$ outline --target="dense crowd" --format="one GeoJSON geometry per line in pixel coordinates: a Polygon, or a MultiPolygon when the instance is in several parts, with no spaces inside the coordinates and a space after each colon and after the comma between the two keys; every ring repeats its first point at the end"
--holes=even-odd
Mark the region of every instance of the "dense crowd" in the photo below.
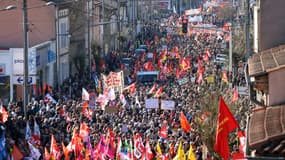
{"type": "MultiPolygon", "coordinates": [[[[69,153],[69,159],[97,159],[93,157],[98,156],[98,146],[101,142],[101,137],[114,135],[118,149],[118,137],[123,142],[121,152],[127,154],[124,149],[127,145],[131,145],[133,136],[140,135],[142,139],[143,144],[149,143],[154,158],[161,159],[165,158],[172,159],[177,155],[179,143],[182,142],[183,149],[187,156],[190,145],[192,146],[196,159],[206,159],[214,157],[214,153],[207,151],[207,147],[200,129],[201,123],[208,123],[206,119],[217,113],[207,113],[212,111],[211,107],[219,107],[205,104],[217,100],[222,95],[226,101],[230,103],[232,96],[232,87],[245,84],[244,76],[242,70],[237,67],[236,77],[227,72],[226,77],[222,77],[224,68],[222,64],[214,63],[215,55],[224,53],[220,47],[225,41],[225,37],[213,33],[201,32],[193,33],[188,36],[171,33],[167,33],[164,28],[160,28],[160,31],[166,33],[158,35],[147,33],[145,39],[140,38],[140,43],[147,42],[150,50],[154,55],[152,61],[154,68],[161,71],[160,80],[155,82],[158,86],[164,88],[161,94],[158,98],[161,100],[173,100],[175,103],[175,110],[145,109],[145,100],[153,96],[149,91],[153,85],[136,84],[136,90],[134,94],[128,89],[124,90],[122,94],[125,98],[127,104],[123,104],[118,93],[116,99],[108,102],[107,106],[115,107],[116,111],[111,113],[107,113],[100,107],[100,103],[96,103],[96,108],[92,108],[92,116],[88,117],[81,111],[85,107],[85,103],[81,98],[81,92],[82,88],[86,88],[90,92],[94,92],[97,96],[105,90],[100,86],[96,86],[94,80],[88,76],[88,72],[81,74],[76,74],[64,82],[61,87],[61,95],[55,91],[49,94],[57,101],[46,100],[42,97],[38,98],[27,106],[27,117],[23,116],[24,111],[21,104],[11,103],[5,107],[9,115],[8,119],[2,126],[4,132],[6,137],[6,149],[8,153],[13,153],[12,149],[15,144],[24,157],[32,157],[27,138],[27,122],[31,128],[32,132],[35,129],[34,124],[35,120],[40,129],[40,145],[36,146],[39,150],[43,159],[46,154],[45,147],[50,153],[51,143],[51,135],[53,135],[61,151],[61,155],[56,158],[65,159],[64,150],[61,146],[61,141],[66,147],[72,141],[75,135],[74,131],[79,132],[84,121],[89,128],[89,133],[90,137],[87,141],[83,140],[81,151],[77,152],[76,149],[69,153]],[[191,132],[186,132],[181,128],[180,119],[181,112],[185,115],[191,126],[191,132]],[[182,69],[179,59],[183,58],[190,59],[190,67],[182,71],[177,76],[177,67],[182,69]],[[169,53],[163,61],[160,57],[163,51],[158,49],[163,45],[167,45],[169,53]],[[160,132],[164,125],[167,129],[167,138],[161,137],[160,132]],[[89,158],[85,157],[90,143],[93,152],[88,155],[89,158]],[[187,78],[186,84],[179,84],[178,79],[187,78]],[[170,52],[179,53],[174,56],[170,55],[170,52]],[[207,80],[210,76],[213,80],[207,80]],[[168,70],[164,71],[166,65],[168,70]],[[207,117],[201,118],[201,115],[207,117]],[[232,84],[230,88],[228,84],[232,84]],[[158,150],[158,145],[161,150],[158,150]],[[162,62],[163,67],[160,66],[162,62]]],[[[144,65],[142,65],[151,60],[141,57],[134,56],[133,51],[131,50],[123,55],[132,58],[134,63],[128,69],[131,81],[135,82],[135,72],[145,70],[144,65]]],[[[245,117],[246,107],[248,102],[247,97],[240,97],[235,105],[238,109],[235,110],[234,115],[237,121],[240,122],[240,129],[245,129],[245,117]]],[[[105,59],[105,73],[120,68],[120,60],[116,54],[118,53],[113,52],[108,54],[105,59]]],[[[237,150],[238,146],[233,135],[230,139],[231,150],[237,150]]],[[[215,17],[205,17],[206,22],[211,24],[215,17]]],[[[94,72],[100,81],[102,78],[98,72],[94,72]]],[[[116,159],[108,157],[105,153],[105,159],[116,159]]],[[[175,20],[179,16],[173,16],[175,20]]],[[[152,32],[151,28],[148,32],[152,32]]]]}

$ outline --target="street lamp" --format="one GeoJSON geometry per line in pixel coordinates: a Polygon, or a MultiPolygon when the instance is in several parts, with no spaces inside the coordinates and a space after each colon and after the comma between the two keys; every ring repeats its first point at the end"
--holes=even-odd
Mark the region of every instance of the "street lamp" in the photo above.
{"type": "Polygon", "coordinates": [[[12,10],[17,8],[18,7],[14,5],[10,5],[2,9],[0,9],[0,11],[3,11],[12,10]]]}

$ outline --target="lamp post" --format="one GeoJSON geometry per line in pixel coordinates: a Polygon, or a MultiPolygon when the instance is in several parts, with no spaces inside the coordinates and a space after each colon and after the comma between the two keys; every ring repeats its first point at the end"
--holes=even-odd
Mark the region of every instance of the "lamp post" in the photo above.
{"type": "Polygon", "coordinates": [[[23,91],[23,101],[24,115],[27,119],[27,115],[26,106],[28,102],[28,69],[28,21],[27,4],[27,0],[23,0],[23,18],[24,22],[23,23],[24,41],[24,74],[23,91]]]}

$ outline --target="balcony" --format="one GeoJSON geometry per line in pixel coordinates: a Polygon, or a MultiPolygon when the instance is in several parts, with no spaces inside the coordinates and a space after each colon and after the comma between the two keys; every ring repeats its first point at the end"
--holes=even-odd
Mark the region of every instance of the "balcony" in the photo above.
{"type": "Polygon", "coordinates": [[[117,0],[104,0],[104,2],[105,8],[110,9],[114,9],[118,7],[118,3],[117,0]]]}

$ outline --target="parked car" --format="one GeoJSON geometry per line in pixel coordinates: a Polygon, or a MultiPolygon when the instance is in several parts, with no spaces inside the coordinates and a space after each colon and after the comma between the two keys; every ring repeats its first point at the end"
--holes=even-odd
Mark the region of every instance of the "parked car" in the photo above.
{"type": "Polygon", "coordinates": [[[141,54],[146,53],[147,53],[145,49],[136,49],[134,53],[136,57],[139,57],[141,54]]]}
{"type": "Polygon", "coordinates": [[[127,67],[131,67],[133,62],[132,58],[122,58],[122,60],[121,60],[123,64],[127,67]]]}
{"type": "Polygon", "coordinates": [[[158,80],[159,76],[159,71],[140,71],[142,72],[138,72],[136,78],[136,82],[139,83],[147,84],[151,84],[158,80]]]}

